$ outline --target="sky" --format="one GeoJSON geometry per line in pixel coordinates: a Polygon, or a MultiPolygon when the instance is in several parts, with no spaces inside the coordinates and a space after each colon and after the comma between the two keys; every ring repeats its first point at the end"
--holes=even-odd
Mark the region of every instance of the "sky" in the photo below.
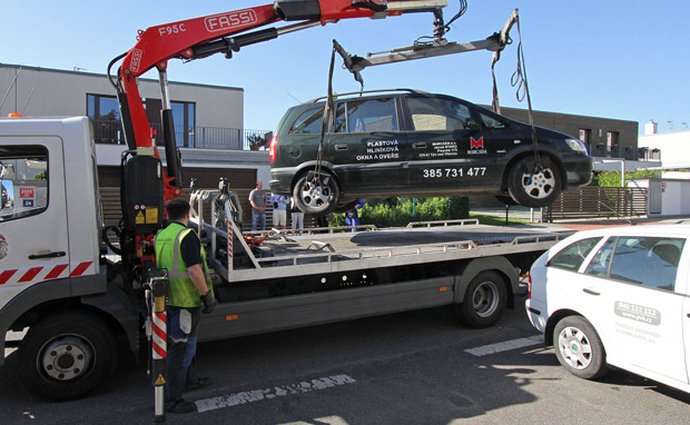
{"type": "MultiPolygon", "coordinates": [[[[639,121],[641,132],[646,121],[657,120],[660,132],[684,130],[690,123],[690,33],[686,28],[690,12],[688,0],[641,1],[637,0],[468,0],[468,10],[447,35],[448,41],[480,40],[499,30],[515,8],[519,9],[527,74],[534,109],[548,111],[639,121]]],[[[171,59],[167,78],[177,81],[237,87],[245,89],[244,123],[246,129],[273,130],[288,107],[325,94],[332,39],[337,40],[351,53],[360,55],[410,45],[420,36],[432,34],[432,17],[428,14],[411,14],[382,20],[356,19],[285,35],[275,40],[246,47],[229,60],[219,56],[185,63],[171,59]]],[[[268,3],[272,0],[238,1],[122,0],[112,3],[90,0],[4,0],[0,22],[0,59],[1,63],[69,70],[78,69],[104,74],[109,60],[134,46],[139,28],[268,3]]],[[[451,95],[482,104],[491,104],[491,52],[482,51],[364,69],[365,89],[410,88],[451,95]]],[[[506,48],[496,69],[502,106],[526,108],[526,104],[518,102],[509,80],[516,67],[517,28],[511,34],[515,42],[506,48]]],[[[334,90],[341,93],[360,90],[349,73],[337,66],[334,81],[334,90]]],[[[459,9],[458,0],[449,0],[445,15],[447,19],[459,9]]],[[[145,76],[157,79],[156,72],[145,76]]]]}

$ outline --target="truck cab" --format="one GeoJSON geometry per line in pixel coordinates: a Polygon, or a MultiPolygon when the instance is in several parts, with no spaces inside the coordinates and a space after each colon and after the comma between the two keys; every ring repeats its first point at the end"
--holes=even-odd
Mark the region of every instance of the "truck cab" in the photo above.
{"type": "MultiPolygon", "coordinates": [[[[105,308],[95,308],[94,304],[106,305],[107,292],[106,267],[100,260],[100,237],[101,213],[99,203],[95,147],[91,126],[87,117],[38,119],[40,118],[0,118],[0,175],[3,191],[7,194],[0,210],[0,332],[4,337],[8,330],[19,331],[30,328],[20,347],[20,368],[23,380],[30,389],[48,388],[47,395],[65,395],[69,397],[101,377],[111,366],[106,364],[103,351],[112,348],[112,329],[119,328],[117,314],[108,315],[105,308]]],[[[4,351],[7,342],[2,338],[0,342],[4,351]]],[[[0,365],[6,360],[2,355],[0,365]]]]}

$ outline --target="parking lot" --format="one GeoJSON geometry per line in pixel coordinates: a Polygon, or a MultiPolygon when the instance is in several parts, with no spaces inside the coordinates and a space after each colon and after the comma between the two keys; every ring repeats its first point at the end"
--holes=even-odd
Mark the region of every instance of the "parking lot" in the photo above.
{"type": "MultiPolygon", "coordinates": [[[[508,313],[498,326],[482,330],[468,329],[454,322],[452,309],[444,307],[257,336],[203,344],[199,348],[198,368],[213,379],[213,386],[187,395],[204,411],[186,415],[168,415],[168,423],[330,425],[397,424],[425,425],[470,424],[569,424],[598,423],[602,424],[645,423],[686,424],[689,412],[690,396],[622,371],[615,371],[598,382],[585,381],[572,376],[559,365],[551,349],[543,349],[521,308],[508,313]]],[[[80,400],[58,403],[36,400],[24,391],[12,373],[14,358],[10,357],[10,367],[0,369],[0,423],[75,424],[153,423],[153,391],[147,384],[144,366],[122,361],[115,378],[95,394],[80,400]]]]}

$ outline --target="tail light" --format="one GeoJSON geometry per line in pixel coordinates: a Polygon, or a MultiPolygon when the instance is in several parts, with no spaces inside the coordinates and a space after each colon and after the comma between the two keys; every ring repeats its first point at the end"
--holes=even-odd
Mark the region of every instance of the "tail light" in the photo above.
{"type": "Polygon", "coordinates": [[[527,273],[527,290],[528,288],[527,295],[527,299],[531,299],[532,291],[532,281],[531,274],[529,273],[527,273]]]}
{"type": "Polygon", "coordinates": [[[276,159],[277,149],[277,144],[278,140],[277,136],[273,136],[269,144],[269,163],[272,164],[274,163],[276,159]]]}

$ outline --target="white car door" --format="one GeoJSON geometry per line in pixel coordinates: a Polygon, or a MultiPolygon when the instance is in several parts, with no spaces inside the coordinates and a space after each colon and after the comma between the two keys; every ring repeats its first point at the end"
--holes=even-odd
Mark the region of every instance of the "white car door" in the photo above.
{"type": "Polygon", "coordinates": [[[0,308],[9,300],[30,286],[44,281],[69,277],[71,272],[69,260],[62,139],[56,137],[0,137],[0,177],[2,186],[7,195],[0,206],[0,308]]]}
{"type": "Polygon", "coordinates": [[[683,339],[686,303],[685,296],[675,291],[677,283],[687,278],[685,271],[678,268],[685,239],[668,237],[634,236],[623,236],[610,239],[594,256],[585,272],[587,282],[583,290],[590,296],[592,306],[596,311],[589,319],[602,338],[607,354],[607,362],[652,377],[656,374],[684,383],[688,383],[685,351],[683,345],[683,339]]]}

